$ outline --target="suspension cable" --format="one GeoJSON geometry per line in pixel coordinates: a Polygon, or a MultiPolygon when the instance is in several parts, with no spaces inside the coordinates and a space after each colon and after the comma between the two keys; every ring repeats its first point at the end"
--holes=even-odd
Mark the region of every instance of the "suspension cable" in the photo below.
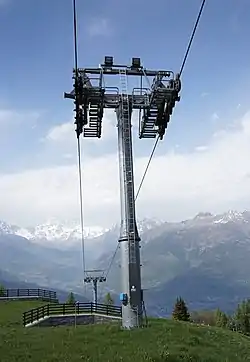
{"type": "Polygon", "coordinates": [[[78,56],[77,39],[77,17],[76,4],[76,0],[73,0],[73,18],[74,36],[74,55],[75,67],[76,75],[77,77],[78,69],[78,56]]]}
{"type": "Polygon", "coordinates": [[[79,188],[80,208],[80,215],[81,231],[81,235],[82,255],[82,264],[84,275],[85,278],[86,263],[85,265],[85,246],[84,227],[84,222],[83,203],[83,198],[82,179],[81,159],[81,153],[80,140],[78,136],[77,140],[78,148],[78,163],[79,183],[79,188]]]}
{"type": "Polygon", "coordinates": [[[155,143],[150,156],[145,170],[142,178],[136,195],[135,200],[136,201],[140,192],[142,186],[148,170],[150,164],[156,149],[159,139],[159,134],[158,136],[155,143]]]}
{"type": "MultiPolygon", "coordinates": [[[[121,243],[117,242],[117,245],[115,250],[113,254],[107,269],[106,270],[106,271],[103,276],[107,279],[108,276],[113,264],[117,254],[118,250],[120,246],[120,244],[121,243]]],[[[99,296],[98,300],[101,304],[101,299],[100,299],[102,295],[104,286],[104,283],[101,283],[101,285],[99,289],[99,296]]]]}
{"type": "Polygon", "coordinates": [[[117,253],[120,246],[120,244],[121,243],[117,242],[117,245],[112,257],[109,265],[107,269],[105,277],[107,278],[108,275],[110,271],[114,261],[117,253]]]}
{"type": "Polygon", "coordinates": [[[198,23],[199,25],[200,18],[202,14],[205,3],[206,0],[203,0],[198,14],[197,19],[192,32],[188,45],[183,61],[180,70],[180,74],[179,72],[180,76],[182,73],[187,60],[187,58],[189,54],[192,43],[197,29],[198,23]]]}
{"type": "MultiPolygon", "coordinates": [[[[83,276],[83,280],[85,288],[85,295],[86,293],[86,286],[84,281],[85,277],[86,264],[85,263],[85,247],[84,228],[84,224],[83,201],[82,178],[81,152],[81,149],[80,140],[78,132],[77,133],[77,142],[78,164],[79,187],[80,209],[80,216],[81,238],[81,243],[83,276]]],[[[75,78],[76,86],[78,83],[78,58],[77,35],[77,19],[76,0],[72,0],[73,2],[73,14],[74,46],[74,51],[75,73],[75,78]]],[[[76,100],[76,122],[77,120],[79,108],[79,103],[77,97],[76,100]]]]}
{"type": "MultiPolygon", "coordinates": [[[[187,49],[185,53],[184,57],[180,70],[180,76],[183,72],[183,70],[187,60],[194,38],[200,19],[204,8],[205,2],[207,0],[203,0],[197,17],[191,36],[189,41],[187,49]]],[[[146,175],[150,164],[152,159],[157,145],[159,140],[159,134],[154,145],[154,146],[144,173],[140,184],[135,198],[135,202],[137,200],[138,196],[144,181],[146,175]]]]}

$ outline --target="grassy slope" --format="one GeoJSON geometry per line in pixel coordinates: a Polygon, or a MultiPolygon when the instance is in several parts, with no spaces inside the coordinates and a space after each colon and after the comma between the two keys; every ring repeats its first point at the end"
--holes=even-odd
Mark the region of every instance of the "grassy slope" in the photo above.
{"type": "Polygon", "coordinates": [[[22,316],[23,312],[29,310],[33,308],[36,308],[42,305],[44,305],[44,302],[40,301],[0,301],[0,327],[6,326],[10,327],[15,326],[22,325],[22,316]]]}
{"type": "MultiPolygon", "coordinates": [[[[250,339],[235,333],[219,329],[161,320],[152,320],[148,329],[129,331],[120,331],[117,326],[79,326],[71,328],[66,327],[52,328],[33,328],[25,329],[15,324],[13,316],[11,325],[0,328],[0,362],[29,361],[38,362],[75,362],[79,361],[108,362],[125,361],[129,362],[152,361],[158,362],[163,361],[227,362],[250,361],[250,339]]],[[[12,306],[19,323],[21,318],[18,314],[22,308],[26,309],[30,307],[27,303],[14,302],[4,305],[0,303],[0,325],[6,324],[7,317],[11,312],[12,306]]]]}

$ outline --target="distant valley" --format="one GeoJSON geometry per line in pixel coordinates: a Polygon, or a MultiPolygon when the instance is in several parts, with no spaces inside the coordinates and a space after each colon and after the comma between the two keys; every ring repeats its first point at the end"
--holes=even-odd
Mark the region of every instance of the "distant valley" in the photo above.
{"type": "MultiPolygon", "coordinates": [[[[139,226],[142,242],[142,271],[143,285],[145,298],[150,314],[165,315],[169,313],[174,300],[178,294],[185,298],[192,309],[211,309],[219,307],[229,311],[234,309],[235,305],[244,298],[250,296],[250,211],[240,212],[230,211],[221,215],[213,215],[209,213],[200,213],[195,218],[181,222],[173,223],[145,219],[139,222],[139,226]]],[[[72,230],[68,226],[60,225],[50,225],[50,235],[45,225],[29,230],[21,229],[2,222],[0,226],[0,269],[6,275],[0,273],[0,279],[9,280],[11,275],[22,281],[53,289],[72,291],[83,295],[81,243],[80,236],[76,225],[72,230]],[[39,236],[37,230],[44,231],[39,236]]],[[[119,229],[117,225],[109,230],[86,230],[86,252],[87,268],[96,268],[107,269],[117,244],[119,229]]],[[[108,282],[101,288],[102,294],[111,289],[115,296],[119,294],[119,270],[119,249],[108,277],[108,282]]]]}

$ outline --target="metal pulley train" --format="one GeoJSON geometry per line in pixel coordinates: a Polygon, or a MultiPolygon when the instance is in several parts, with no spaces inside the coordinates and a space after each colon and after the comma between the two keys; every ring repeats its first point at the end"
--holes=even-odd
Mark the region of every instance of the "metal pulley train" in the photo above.
{"type": "Polygon", "coordinates": [[[74,69],[74,90],[70,93],[65,93],[65,98],[69,98],[74,99],[76,115],[75,118],[77,137],[83,132],[84,137],[101,137],[102,123],[104,108],[110,108],[117,109],[121,100],[122,95],[119,91],[119,87],[105,87],[104,82],[104,76],[119,75],[122,67],[126,76],[135,76],[148,79],[152,78],[152,83],[151,87],[141,87],[133,88],[132,93],[129,97],[129,105],[131,109],[136,109],[142,111],[139,123],[139,138],[155,138],[158,133],[161,140],[162,139],[176,103],[180,100],[179,93],[181,89],[181,83],[179,74],[174,75],[173,71],[156,71],[144,69],[141,65],[139,58],[132,58],[132,66],[122,66],[113,64],[113,57],[105,56],[105,62],[98,68],[74,69]]]}

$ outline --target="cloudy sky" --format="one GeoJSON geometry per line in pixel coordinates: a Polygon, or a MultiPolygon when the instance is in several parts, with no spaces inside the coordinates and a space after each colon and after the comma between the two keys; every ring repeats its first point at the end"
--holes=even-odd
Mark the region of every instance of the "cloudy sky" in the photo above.
{"type": "MultiPolygon", "coordinates": [[[[207,0],[199,28],[182,79],[181,102],[177,104],[165,139],[160,142],[138,199],[137,212],[139,217],[156,217],[166,220],[180,220],[191,216],[200,211],[220,212],[229,209],[244,209],[250,206],[250,103],[249,20],[250,0],[207,0]]],[[[62,220],[79,219],[79,212],[76,140],[72,123],[73,105],[71,101],[63,99],[63,92],[72,90],[73,45],[72,34],[72,0],[0,0],[0,41],[1,45],[0,90],[0,219],[23,226],[41,223],[52,217],[62,220]]],[[[124,0],[122,7],[118,0],[101,0],[84,1],[78,0],[79,20],[79,66],[98,66],[106,55],[113,55],[118,63],[129,63],[132,56],[141,56],[145,68],[168,69],[178,72],[200,4],[200,0],[154,0],[153,7],[145,4],[145,0],[124,0]]],[[[104,119],[102,140],[83,140],[83,176],[85,219],[86,225],[109,226],[119,220],[119,188],[115,118],[114,112],[106,112],[104,119]]],[[[153,140],[138,140],[135,117],[133,122],[136,188],[139,183],[153,145],[153,140]]]]}

